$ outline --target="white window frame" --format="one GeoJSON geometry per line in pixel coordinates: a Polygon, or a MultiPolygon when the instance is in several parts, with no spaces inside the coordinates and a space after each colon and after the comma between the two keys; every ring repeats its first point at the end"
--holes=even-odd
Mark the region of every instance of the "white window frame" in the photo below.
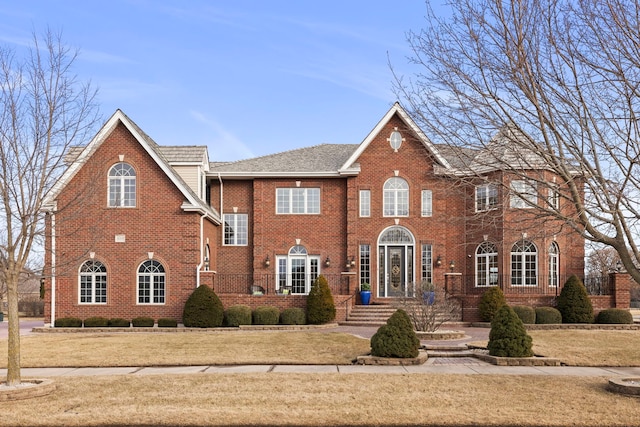
{"type": "Polygon", "coordinates": [[[537,204],[538,200],[537,190],[537,186],[535,182],[528,180],[512,180],[510,186],[511,191],[510,200],[510,207],[520,209],[534,208],[537,204]]]}
{"type": "Polygon", "coordinates": [[[248,214],[232,213],[234,214],[224,214],[224,233],[223,246],[248,246],[248,214]]]}
{"type": "Polygon", "coordinates": [[[136,288],[137,296],[136,300],[138,305],[164,305],[166,302],[166,293],[167,289],[166,280],[166,271],[162,263],[154,259],[150,259],[140,264],[137,273],[137,284],[136,288]],[[149,288],[148,291],[148,295],[142,292],[141,284],[143,279],[148,279],[149,288]]]}
{"type": "Polygon", "coordinates": [[[368,190],[359,190],[359,217],[371,217],[371,191],[367,189],[368,190]]]}
{"type": "Polygon", "coordinates": [[[433,198],[431,190],[422,190],[421,195],[421,217],[432,217],[433,213],[433,204],[432,200],[433,198]]]}
{"type": "Polygon", "coordinates": [[[498,252],[496,245],[490,242],[484,242],[477,246],[475,257],[475,286],[480,287],[497,286],[499,283],[499,275],[498,252]]]}
{"type": "Polygon", "coordinates": [[[558,244],[556,242],[552,242],[549,248],[549,263],[548,267],[549,273],[549,286],[554,288],[559,286],[559,259],[560,253],[558,244]]]}
{"type": "Polygon", "coordinates": [[[498,200],[498,187],[494,184],[485,184],[476,186],[475,193],[475,212],[482,212],[492,210],[497,208],[498,200]]]}
{"type": "Polygon", "coordinates": [[[510,271],[511,269],[511,286],[523,287],[527,286],[531,287],[538,286],[538,250],[535,244],[530,241],[524,240],[518,242],[513,245],[511,252],[510,271]],[[521,274],[516,274],[517,270],[521,274]]]}
{"type": "Polygon", "coordinates": [[[392,177],[385,182],[383,188],[383,217],[409,217],[409,186],[407,181],[399,177],[392,177]]]}
{"type": "Polygon", "coordinates": [[[321,273],[320,268],[320,256],[316,255],[309,255],[304,246],[296,245],[291,248],[287,255],[276,255],[276,290],[289,290],[291,294],[306,295],[310,292],[312,284],[321,273]],[[297,266],[302,267],[304,270],[302,274],[303,286],[300,286],[300,277],[296,277],[296,273],[291,270],[297,266]]]}
{"type": "Polygon", "coordinates": [[[107,303],[107,291],[108,287],[106,266],[101,262],[93,260],[88,260],[82,264],[79,270],[78,281],[78,298],[79,304],[85,304],[102,305],[107,303]],[[83,289],[85,292],[83,296],[83,289]]]}
{"type": "Polygon", "coordinates": [[[359,252],[360,264],[359,262],[360,270],[360,284],[365,283],[369,283],[371,286],[371,245],[367,244],[360,244],[359,247],[359,252]]]}
{"type": "Polygon", "coordinates": [[[135,208],[137,203],[137,178],[135,170],[130,164],[123,162],[119,162],[111,167],[108,174],[107,203],[108,207],[131,208],[135,208]]]}
{"type": "Polygon", "coordinates": [[[432,245],[424,242],[421,246],[421,280],[423,284],[426,283],[433,284],[433,264],[432,245]]]}
{"type": "Polygon", "coordinates": [[[560,196],[558,188],[556,185],[550,184],[548,188],[548,203],[550,208],[556,210],[558,210],[560,206],[560,196]]]}
{"type": "Polygon", "coordinates": [[[276,188],[276,214],[320,214],[321,210],[320,202],[321,204],[320,188],[310,187],[301,188],[297,187],[293,188],[276,188]]]}

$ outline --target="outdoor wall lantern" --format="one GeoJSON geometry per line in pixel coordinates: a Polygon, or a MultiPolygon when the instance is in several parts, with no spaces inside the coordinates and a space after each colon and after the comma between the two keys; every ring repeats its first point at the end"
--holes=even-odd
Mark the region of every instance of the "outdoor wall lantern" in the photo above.
{"type": "Polygon", "coordinates": [[[205,271],[209,271],[210,265],[210,261],[208,257],[205,257],[204,262],[204,269],[205,271]]]}
{"type": "Polygon", "coordinates": [[[349,269],[355,266],[355,260],[353,256],[349,258],[347,258],[345,267],[348,269],[349,269]]]}
{"type": "Polygon", "coordinates": [[[449,265],[449,267],[452,273],[454,271],[455,267],[455,262],[456,261],[452,260],[449,265]]]}
{"type": "Polygon", "coordinates": [[[435,263],[436,267],[441,267],[442,263],[442,259],[440,255],[438,255],[435,263]]]}
{"type": "Polygon", "coordinates": [[[325,261],[325,265],[326,267],[330,267],[330,259],[327,255],[327,257],[325,261]]]}
{"type": "Polygon", "coordinates": [[[269,255],[267,255],[265,261],[264,260],[264,265],[265,267],[269,267],[270,266],[270,262],[269,255]]]}
{"type": "Polygon", "coordinates": [[[615,266],[616,266],[616,270],[617,272],[621,272],[622,270],[622,265],[620,260],[617,260],[615,266]]]}

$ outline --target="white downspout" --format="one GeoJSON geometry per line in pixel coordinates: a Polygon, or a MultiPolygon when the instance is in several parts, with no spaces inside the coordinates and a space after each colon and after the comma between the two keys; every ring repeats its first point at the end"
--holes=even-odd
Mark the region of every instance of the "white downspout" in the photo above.
{"type": "Polygon", "coordinates": [[[224,201],[223,194],[223,182],[221,176],[221,175],[218,171],[218,178],[220,185],[220,214],[222,218],[222,224],[223,230],[221,234],[221,245],[225,244],[224,243],[224,226],[225,228],[224,222],[224,218],[223,199],[224,201]]]}
{"type": "Polygon", "coordinates": [[[196,268],[196,288],[200,287],[200,275],[201,269],[204,263],[203,251],[204,245],[203,247],[204,241],[204,219],[206,215],[204,213],[200,218],[200,261],[196,268]]]}
{"type": "Polygon", "coordinates": [[[52,328],[55,324],[56,290],[56,236],[55,213],[54,209],[51,214],[51,326],[52,328]]]}

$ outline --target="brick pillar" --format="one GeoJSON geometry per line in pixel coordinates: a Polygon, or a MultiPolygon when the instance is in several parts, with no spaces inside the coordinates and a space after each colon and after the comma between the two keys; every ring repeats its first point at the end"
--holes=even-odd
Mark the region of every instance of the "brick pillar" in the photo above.
{"type": "Polygon", "coordinates": [[[463,293],[462,274],[460,273],[444,273],[445,283],[445,291],[450,294],[459,295],[463,293]]]}
{"type": "Polygon", "coordinates": [[[613,308],[630,309],[630,292],[633,280],[629,274],[614,272],[609,276],[612,289],[611,289],[613,296],[613,308]]]}

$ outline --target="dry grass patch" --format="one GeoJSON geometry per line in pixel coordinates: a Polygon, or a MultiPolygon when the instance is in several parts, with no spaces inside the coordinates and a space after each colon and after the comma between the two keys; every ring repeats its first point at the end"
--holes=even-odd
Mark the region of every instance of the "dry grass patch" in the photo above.
{"type": "Polygon", "coordinates": [[[165,426],[267,425],[405,425],[437,426],[456,425],[585,426],[638,426],[638,399],[613,394],[606,391],[606,378],[590,378],[538,376],[389,374],[267,374],[211,374],[56,378],[57,392],[45,398],[14,402],[2,411],[0,426],[67,426],[72,425],[95,426],[101,425],[120,426],[152,425],[165,426]]]}
{"type": "Polygon", "coordinates": [[[533,330],[527,332],[533,337],[533,348],[535,353],[549,357],[559,358],[564,363],[574,366],[640,366],[640,331],[633,331],[578,330],[533,330]]]}
{"type": "MultiPolygon", "coordinates": [[[[349,364],[359,355],[366,354],[370,349],[369,340],[342,333],[324,333],[291,331],[281,332],[257,332],[228,331],[222,332],[164,333],[87,333],[33,334],[21,338],[21,367],[51,367],[154,366],[189,365],[266,364],[349,364]]],[[[0,340],[0,354],[7,354],[7,339],[0,340]]],[[[6,367],[7,359],[1,358],[0,367],[6,367]]]]}

